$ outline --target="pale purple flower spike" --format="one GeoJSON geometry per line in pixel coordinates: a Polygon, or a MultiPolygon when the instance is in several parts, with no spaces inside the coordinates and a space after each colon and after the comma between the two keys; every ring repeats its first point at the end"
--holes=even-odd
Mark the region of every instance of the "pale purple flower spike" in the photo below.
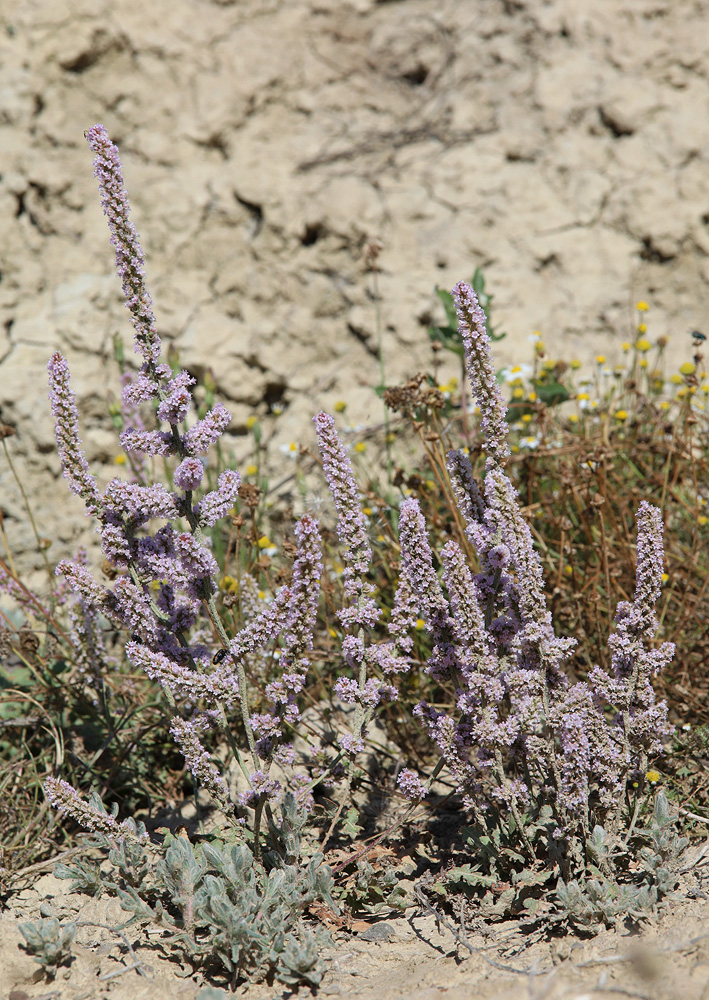
{"type": "Polygon", "coordinates": [[[134,327],[136,352],[140,354],[148,364],[157,365],[160,359],[161,345],[152,306],[152,301],[145,284],[144,256],[134,224],[130,220],[130,206],[124,183],[118,147],[112,143],[104,126],[98,123],[86,132],[85,136],[95,156],[94,163],[94,174],[98,180],[103,211],[107,218],[115,253],[117,274],[121,277],[125,303],[131,314],[131,321],[134,327]]]}
{"type": "Polygon", "coordinates": [[[485,439],[484,450],[493,461],[500,461],[510,454],[507,442],[508,429],[506,419],[507,405],[495,377],[490,348],[491,342],[486,330],[485,316],[473,289],[463,281],[454,286],[452,293],[459,321],[459,329],[465,352],[467,373],[471,384],[472,391],[481,412],[481,426],[485,439]]]}

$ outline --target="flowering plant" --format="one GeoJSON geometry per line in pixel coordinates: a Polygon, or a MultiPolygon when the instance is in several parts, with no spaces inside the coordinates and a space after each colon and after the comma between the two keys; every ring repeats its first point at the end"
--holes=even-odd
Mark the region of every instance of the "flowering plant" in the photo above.
{"type": "MultiPolygon", "coordinates": [[[[618,605],[611,647],[611,672],[596,668],[574,685],[563,670],[577,643],[555,635],[544,592],[541,565],[505,466],[509,458],[507,408],[495,376],[483,310],[473,289],[461,282],[453,291],[467,375],[480,412],[486,464],[480,487],[464,451],[450,451],[447,466],[465,537],[445,542],[438,571],[418,502],[410,497],[400,504],[401,573],[383,638],[382,611],[369,575],[372,551],[349,456],[328,413],[314,417],[324,472],[337,513],[343,572],[342,669],[333,691],[353,708],[351,729],[333,746],[320,747],[318,769],[298,771],[292,737],[302,719],[302,699],[316,637],[322,559],[319,523],[308,513],[296,523],[292,578],[264,605],[251,602],[244,627],[229,635],[216,603],[218,567],[206,533],[231,510],[241,491],[241,477],[229,468],[220,473],[215,489],[202,492],[206,454],[230,424],[229,412],[218,402],[196,422],[192,416],[192,376],[164,365],[138,238],[132,223],[117,150],[100,124],[87,132],[141,365],[122,387],[125,426],[120,437],[134,479],[115,478],[101,491],[83,453],[67,361],[57,352],[49,362],[50,396],[63,475],[97,522],[113,583],[98,585],[81,559],[61,562],[57,568],[77,595],[83,627],[75,629],[75,641],[98,673],[107,667],[95,625],[102,615],[127,632],[126,654],[132,665],[162,686],[172,713],[170,731],[196,783],[205,789],[230,826],[229,840],[251,840],[255,861],[263,862],[263,815],[270,845],[278,842],[274,803],[301,812],[311,807],[313,787],[341,766],[346,774],[344,806],[373,715],[398,697],[396,678],[412,670],[412,632],[421,620],[431,639],[426,674],[456,688],[453,712],[422,701],[414,711],[442,758],[426,781],[410,767],[398,772],[398,789],[416,803],[429,796],[434,776],[444,763],[473,822],[466,835],[479,857],[464,879],[483,886],[507,873],[525,885],[559,874],[558,900],[585,898],[578,879],[599,873],[614,878],[636,824],[638,798],[651,756],[670,732],[665,703],[656,702],[651,679],[673,657],[672,643],[652,648],[662,570],[662,520],[660,510],[643,501],[637,513],[638,547],[635,597],[618,605]],[[253,712],[246,667],[267,645],[278,641],[278,674],[263,687],[269,710],[253,712]],[[231,750],[246,790],[233,787],[208,750],[210,732],[231,750]],[[145,481],[146,459],[158,455],[173,467],[171,487],[145,481]],[[464,547],[475,553],[475,572],[465,562],[464,547]],[[140,413],[152,409],[152,429],[140,413]]],[[[46,798],[57,808],[113,843],[136,837],[136,831],[83,799],[69,783],[52,776],[45,783],[46,798]]],[[[647,870],[664,892],[672,879],[656,865],[647,870]]]]}

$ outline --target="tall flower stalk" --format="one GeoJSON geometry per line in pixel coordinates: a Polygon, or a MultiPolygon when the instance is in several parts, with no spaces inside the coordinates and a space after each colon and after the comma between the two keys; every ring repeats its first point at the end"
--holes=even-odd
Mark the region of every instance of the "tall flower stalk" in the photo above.
{"type": "MultiPolygon", "coordinates": [[[[138,371],[125,381],[122,394],[126,413],[134,418],[122,430],[121,443],[136,467],[144,467],[144,456],[159,456],[174,464],[174,492],[157,483],[128,482],[115,477],[101,490],[89,469],[81,445],[77,411],[67,362],[57,351],[49,361],[50,397],[60,463],[71,490],[83,499],[88,513],[98,520],[103,552],[116,579],[111,586],[98,584],[84,564],[64,561],[56,568],[94,616],[100,612],[129,634],[125,649],[130,662],[160,684],[175,715],[170,729],[196,782],[206,789],[240,830],[234,811],[240,804],[254,806],[254,843],[258,854],[260,815],[269,798],[283,794],[279,785],[267,777],[271,762],[279,752],[281,763],[289,759],[282,726],[298,717],[297,697],[303,687],[313,635],[321,572],[317,523],[307,515],[295,527],[297,547],[292,586],[285,587],[236,634],[230,637],[216,607],[218,569],[206,532],[230,511],[238,496],[242,477],[232,469],[222,471],[213,490],[203,491],[204,456],[226,431],[232,417],[219,402],[200,419],[192,419],[194,379],[185,370],[174,373],[161,360],[162,347],[146,282],[143,253],[130,213],[118,151],[101,124],[85,133],[95,155],[94,169],[115,252],[116,266],[135,333],[135,349],[141,361],[138,371]],[[246,674],[248,660],[281,636],[283,676],[266,691],[276,706],[268,724],[251,716],[246,674]],[[226,782],[205,746],[205,735],[215,728],[228,740],[252,792],[233,802],[226,782]],[[235,708],[240,718],[247,750],[245,756],[232,731],[235,708]],[[147,430],[140,407],[152,408],[156,427],[147,430]],[[220,642],[217,657],[205,638],[210,629],[220,642]],[[157,519],[165,523],[151,534],[150,523],[157,519]]],[[[65,784],[49,779],[47,797],[81,823],[87,812],[65,784]]]]}

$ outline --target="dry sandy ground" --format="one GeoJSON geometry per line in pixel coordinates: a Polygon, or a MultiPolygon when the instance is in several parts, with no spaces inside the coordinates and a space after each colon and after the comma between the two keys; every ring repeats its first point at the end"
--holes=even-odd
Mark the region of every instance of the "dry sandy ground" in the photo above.
{"type": "MultiPolygon", "coordinates": [[[[54,485],[58,470],[45,394],[45,364],[54,348],[66,353],[74,374],[90,460],[110,474],[117,447],[106,411],[107,394],[117,389],[111,336],[130,335],[82,131],[100,120],[120,145],[162,335],[197,374],[211,366],[219,394],[232,408],[235,454],[243,459],[245,418],[286,404],[274,430],[277,442],[310,441],[313,412],[344,398],[352,424],[382,419],[372,388],[379,380],[376,307],[366,246],[378,239],[383,355],[389,384],[431,364],[426,328],[435,305],[433,285],[449,286],[483,266],[508,339],[498,346],[500,364],[528,360],[530,333],[541,330],[553,356],[611,356],[632,329],[632,304],[640,297],[651,302],[650,337],[670,333],[675,361],[690,356],[689,330],[704,323],[709,296],[709,47],[709,5],[703,0],[291,0],[121,0],[5,0],[0,10],[0,300],[1,418],[19,431],[10,446],[54,560],[95,539],[76,501],[54,485]]],[[[2,503],[8,536],[23,568],[41,565],[17,487],[3,466],[2,503]]]]}
{"type": "MultiPolygon", "coordinates": [[[[604,997],[630,997],[639,1000],[705,1000],[709,993],[709,907],[706,902],[686,901],[675,904],[657,926],[647,928],[641,935],[607,931],[585,942],[571,936],[530,943],[513,921],[465,933],[470,949],[455,941],[449,926],[437,926],[436,918],[413,911],[375,926],[386,931],[387,940],[371,940],[371,929],[357,935],[339,933],[326,956],[329,968],[318,990],[302,987],[297,992],[278,984],[239,987],[237,995],[247,1000],[286,1000],[290,997],[348,997],[363,1000],[524,1000],[600,1000],[604,997]]],[[[105,927],[122,925],[125,915],[116,902],[65,895],[65,883],[48,874],[12,900],[11,910],[0,917],[0,997],[9,1000],[201,1000],[202,980],[177,964],[164,959],[155,945],[128,930],[133,955],[105,927]],[[35,918],[43,901],[61,920],[79,919],[72,966],[59,970],[56,980],[48,982],[31,958],[18,947],[23,940],[16,926],[20,919],[35,918]]],[[[228,1000],[229,992],[203,994],[203,1000],[228,1000]]],[[[692,876],[695,889],[702,883],[692,876]]]]}
{"type": "MultiPolygon", "coordinates": [[[[219,394],[233,411],[233,448],[245,454],[245,418],[286,406],[272,427],[275,442],[309,441],[311,414],[344,398],[352,423],[378,421],[377,299],[366,246],[378,240],[383,355],[389,384],[430,363],[427,336],[435,283],[448,287],[483,266],[508,338],[497,348],[500,364],[528,360],[530,333],[541,330],[552,356],[611,355],[631,332],[635,299],[651,302],[650,335],[671,334],[674,362],[690,355],[689,329],[704,325],[709,297],[709,3],[699,0],[240,0],[4,0],[0,9],[0,417],[18,430],[9,444],[53,561],[95,538],[78,504],[59,481],[45,391],[45,365],[54,348],[64,351],[73,369],[89,458],[108,476],[117,449],[105,403],[118,382],[111,357],[114,332],[131,338],[82,131],[99,120],[120,144],[162,335],[196,374],[212,368],[219,394]]],[[[478,955],[458,965],[450,934],[438,936],[430,920],[397,923],[394,943],[341,942],[321,994],[386,999],[404,996],[575,998],[609,995],[696,998],[709,996],[709,949],[703,903],[672,914],[647,944],[658,965],[626,960],[632,942],[609,934],[575,952],[564,966],[546,943],[507,962],[539,971],[514,977],[487,966],[478,955]]],[[[100,983],[97,977],[118,970],[115,948],[91,950],[101,935],[87,930],[84,951],[65,982],[31,984],[32,964],[19,950],[11,914],[0,923],[0,996],[90,998],[194,998],[197,987],[151,955],[157,979],[140,979],[134,971],[100,983]]],[[[21,567],[41,566],[16,484],[3,460],[0,483],[5,529],[21,567]]]]}

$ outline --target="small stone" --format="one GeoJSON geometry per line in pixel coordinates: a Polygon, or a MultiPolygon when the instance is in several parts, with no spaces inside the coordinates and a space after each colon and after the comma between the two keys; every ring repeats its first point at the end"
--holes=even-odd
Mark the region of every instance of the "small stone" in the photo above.
{"type": "Polygon", "coordinates": [[[366,941],[381,942],[387,942],[392,940],[396,937],[396,933],[391,925],[387,923],[377,923],[368,928],[358,936],[359,938],[366,941]]]}

